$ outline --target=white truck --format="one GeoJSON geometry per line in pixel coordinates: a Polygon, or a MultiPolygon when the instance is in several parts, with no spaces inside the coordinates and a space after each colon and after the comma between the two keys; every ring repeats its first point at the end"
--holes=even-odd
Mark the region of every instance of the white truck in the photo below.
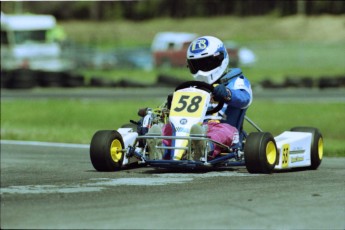
{"type": "Polygon", "coordinates": [[[17,69],[22,69],[54,71],[63,71],[72,69],[72,64],[67,60],[61,57],[61,48],[58,42],[49,38],[49,34],[56,26],[56,19],[51,15],[30,15],[32,14],[15,15],[5,14],[1,11],[1,70],[5,70],[5,71],[17,69]]]}

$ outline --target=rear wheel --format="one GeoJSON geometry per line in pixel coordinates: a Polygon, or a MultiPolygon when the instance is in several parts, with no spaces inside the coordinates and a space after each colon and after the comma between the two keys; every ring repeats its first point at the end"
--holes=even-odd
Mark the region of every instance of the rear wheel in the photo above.
{"type": "Polygon", "coordinates": [[[121,134],[114,130],[102,130],[96,132],[93,137],[90,146],[90,156],[93,167],[98,171],[114,171],[119,170],[122,166],[124,155],[123,148],[124,150],[124,145],[123,140],[121,134]]]}
{"type": "Polygon", "coordinates": [[[320,166],[323,156],[323,138],[320,132],[317,128],[309,127],[295,127],[291,129],[291,131],[302,132],[307,132],[312,134],[312,139],[310,152],[311,156],[311,164],[310,169],[316,169],[320,166]]]}
{"type": "Polygon", "coordinates": [[[277,160],[278,152],[275,141],[271,133],[265,132],[255,132],[249,134],[246,140],[244,148],[244,155],[246,167],[249,173],[271,173],[274,169],[277,160]]]}

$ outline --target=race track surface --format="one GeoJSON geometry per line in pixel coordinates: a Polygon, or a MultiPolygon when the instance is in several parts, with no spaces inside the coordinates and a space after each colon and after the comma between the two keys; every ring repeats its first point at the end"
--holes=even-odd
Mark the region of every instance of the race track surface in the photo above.
{"type": "MultiPolygon", "coordinates": [[[[60,88],[47,89],[41,88],[30,90],[11,90],[1,89],[1,100],[22,99],[60,99],[70,99],[111,100],[131,100],[139,98],[148,99],[152,98],[165,100],[168,94],[174,92],[174,88],[168,88],[161,87],[157,88],[135,88],[135,90],[128,88],[113,88],[109,89],[99,88],[74,88],[70,89],[60,88]]],[[[266,99],[278,101],[297,101],[312,102],[316,101],[321,102],[345,102],[345,90],[341,88],[339,89],[327,89],[323,90],[317,89],[270,89],[253,88],[254,99],[257,100],[266,99]]]]}
{"type": "Polygon", "coordinates": [[[269,175],[257,175],[249,174],[244,167],[203,171],[189,171],[157,169],[145,167],[122,170],[118,172],[104,173],[95,171],[91,164],[87,145],[73,145],[27,142],[1,141],[1,229],[19,228],[40,229],[209,229],[344,229],[345,225],[345,167],[345,158],[325,158],[319,169],[314,171],[302,170],[276,173],[269,175]]]}

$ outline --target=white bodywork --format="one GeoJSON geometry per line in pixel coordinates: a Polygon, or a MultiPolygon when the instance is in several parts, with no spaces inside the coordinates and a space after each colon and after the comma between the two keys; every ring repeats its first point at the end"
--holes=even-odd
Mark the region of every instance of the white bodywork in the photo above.
{"type": "MultiPolygon", "coordinates": [[[[133,131],[133,129],[131,128],[119,128],[117,131],[120,133],[123,139],[124,144],[124,148],[127,149],[128,149],[128,146],[133,146],[135,142],[137,137],[138,137],[138,133],[133,131]]],[[[122,165],[125,165],[129,163],[129,158],[125,156],[127,155],[125,153],[124,159],[122,165]]]]}
{"type": "Polygon", "coordinates": [[[293,168],[300,167],[306,167],[311,165],[311,148],[312,134],[305,132],[296,132],[286,131],[281,134],[275,138],[276,144],[279,152],[279,156],[278,161],[275,167],[277,170],[293,168]]]}
{"type": "Polygon", "coordinates": [[[133,129],[131,128],[119,128],[117,131],[120,133],[123,139],[123,141],[126,149],[129,145],[131,145],[133,144],[135,140],[138,135],[138,133],[133,131],[133,129]]]}

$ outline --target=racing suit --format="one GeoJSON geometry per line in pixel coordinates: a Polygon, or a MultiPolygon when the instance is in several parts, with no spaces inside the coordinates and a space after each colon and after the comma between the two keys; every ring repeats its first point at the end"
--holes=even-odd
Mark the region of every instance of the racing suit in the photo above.
{"type": "Polygon", "coordinates": [[[220,78],[219,83],[225,85],[231,92],[231,101],[227,102],[221,111],[223,114],[223,118],[222,122],[229,124],[232,126],[237,128],[240,133],[242,130],[242,125],[245,114],[247,109],[250,105],[252,101],[252,92],[251,85],[248,79],[244,77],[240,68],[234,68],[222,77],[220,78]]]}
{"type": "MultiPolygon", "coordinates": [[[[216,141],[228,146],[235,146],[235,148],[241,148],[242,141],[244,134],[242,128],[243,120],[247,109],[252,101],[252,94],[251,85],[248,79],[243,76],[241,69],[237,68],[233,68],[221,77],[216,83],[225,85],[231,92],[231,98],[218,113],[207,117],[204,123],[207,125],[207,136],[216,141]]],[[[168,136],[172,135],[173,130],[170,124],[168,124],[163,127],[163,135],[168,136]]],[[[213,153],[209,156],[212,158],[216,158],[221,152],[221,148],[216,145],[213,148],[213,153]]],[[[163,143],[169,147],[171,144],[171,140],[163,140],[163,143]]],[[[169,159],[166,153],[163,158],[169,159]]]]}

